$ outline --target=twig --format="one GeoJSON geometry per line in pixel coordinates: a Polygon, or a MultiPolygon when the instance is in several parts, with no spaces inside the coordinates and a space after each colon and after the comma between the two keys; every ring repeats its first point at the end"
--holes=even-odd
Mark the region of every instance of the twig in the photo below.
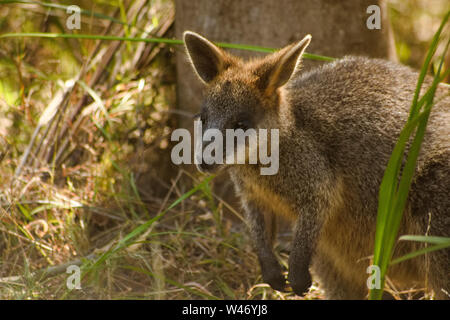
{"type": "MultiPolygon", "coordinates": [[[[93,260],[97,257],[97,253],[93,253],[83,258],[74,260],[73,260],[61,265],[53,266],[36,271],[32,273],[28,276],[32,278],[37,278],[41,281],[49,277],[55,276],[62,273],[65,273],[68,267],[73,265],[80,266],[83,264],[83,260],[93,260]]],[[[0,278],[0,283],[10,283],[21,282],[25,276],[12,276],[8,277],[0,278]]]]}

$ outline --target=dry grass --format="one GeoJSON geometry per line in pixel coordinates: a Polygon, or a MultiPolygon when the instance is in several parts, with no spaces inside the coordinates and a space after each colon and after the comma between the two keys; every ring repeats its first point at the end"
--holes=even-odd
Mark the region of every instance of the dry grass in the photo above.
{"type": "MultiPolygon", "coordinates": [[[[119,173],[108,174],[108,178],[93,174],[103,165],[91,163],[88,171],[81,170],[70,174],[66,181],[76,181],[76,189],[71,182],[47,183],[39,175],[29,175],[13,181],[2,180],[11,186],[2,190],[1,236],[1,277],[21,276],[11,281],[3,281],[0,285],[0,295],[2,299],[90,299],[94,298],[107,299],[141,298],[162,299],[195,299],[202,298],[217,299],[252,299],[269,298],[284,299],[293,298],[293,294],[277,293],[261,283],[257,260],[250,247],[243,224],[223,217],[223,204],[217,201],[217,206],[210,204],[210,195],[204,192],[197,193],[172,210],[128,246],[88,272],[82,283],[82,290],[67,291],[65,284],[67,276],[64,272],[43,278],[41,274],[31,275],[37,270],[58,265],[97,253],[97,257],[108,248],[114,245],[134,228],[142,224],[183,193],[181,179],[175,179],[165,197],[142,201],[130,191],[129,181],[119,173]],[[114,188],[115,195],[107,191],[114,188]],[[94,189],[103,183],[103,188],[94,189]]],[[[286,264],[287,257],[284,253],[282,257],[286,264]]],[[[188,174],[180,173],[179,178],[188,174]]]]}
{"type": "MultiPolygon", "coordinates": [[[[295,299],[294,293],[279,293],[262,284],[257,259],[250,246],[245,226],[231,206],[215,197],[207,185],[169,211],[160,219],[100,263],[95,263],[102,255],[125,239],[132,231],[160,213],[203,179],[188,168],[178,168],[170,164],[169,132],[176,126],[173,54],[177,48],[146,44],[97,41],[20,39],[10,40],[0,48],[1,90],[11,92],[0,104],[0,299],[295,299]],[[68,290],[66,286],[66,264],[79,264],[84,272],[80,290],[68,290]]],[[[135,1],[125,9],[128,21],[137,21],[137,27],[127,29],[110,21],[83,18],[83,26],[96,34],[140,35],[142,30],[148,30],[149,35],[170,36],[174,9],[170,1],[151,1],[135,1]],[[159,19],[157,26],[141,15],[149,10],[159,19]]],[[[25,26],[35,32],[56,32],[65,17],[59,12],[48,15],[39,5],[8,5],[8,14],[0,17],[3,32],[23,31],[25,26]]],[[[96,10],[120,18],[120,9],[99,4],[96,10]]],[[[286,265],[287,253],[280,253],[286,265]]],[[[319,297],[315,290],[308,298],[319,297]]]]}

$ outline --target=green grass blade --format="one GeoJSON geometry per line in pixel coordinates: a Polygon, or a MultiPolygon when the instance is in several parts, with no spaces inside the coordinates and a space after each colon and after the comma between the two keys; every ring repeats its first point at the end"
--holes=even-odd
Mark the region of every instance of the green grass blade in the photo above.
{"type": "Polygon", "coordinates": [[[49,33],[29,32],[27,33],[9,33],[1,34],[0,38],[52,38],[50,39],[62,38],[94,40],[121,41],[140,42],[145,42],[162,43],[174,45],[179,45],[184,44],[182,40],[173,39],[165,38],[150,38],[128,37],[123,37],[103,35],[76,34],[60,33],[49,33]]]}
{"type": "Polygon", "coordinates": [[[427,72],[439,41],[441,33],[450,16],[450,10],[444,18],[430,45],[427,56],[420,72],[410,111],[408,120],[398,139],[388,163],[379,191],[379,202],[377,218],[377,225],[375,237],[374,258],[373,264],[380,267],[382,288],[371,290],[369,295],[369,299],[381,299],[384,285],[385,275],[391,259],[395,243],[415,170],[417,160],[426,129],[428,119],[433,103],[434,95],[440,80],[442,80],[441,71],[445,54],[447,52],[450,40],[447,43],[442,58],[440,62],[439,69],[433,80],[432,84],[420,100],[419,97],[425,78],[427,72]],[[400,175],[401,164],[404,156],[406,145],[412,133],[417,126],[416,133],[414,137],[403,169],[400,175]],[[400,182],[398,182],[399,174],[400,176],[400,182]],[[424,110],[421,113],[422,106],[424,110]]]}
{"type": "Polygon", "coordinates": [[[28,221],[32,221],[33,219],[32,215],[26,207],[19,203],[17,203],[17,205],[20,211],[28,221]]]}
{"type": "MultiPolygon", "coordinates": [[[[401,162],[406,144],[407,141],[412,132],[413,127],[409,127],[409,129],[405,129],[402,133],[389,161],[380,189],[379,202],[379,208],[377,220],[377,226],[376,237],[376,247],[374,258],[374,260],[378,260],[384,246],[382,245],[381,240],[385,230],[384,226],[387,224],[387,217],[392,214],[389,208],[392,208],[395,191],[397,190],[397,180],[400,170],[401,162]]],[[[431,99],[430,105],[431,104],[434,93],[439,82],[445,78],[449,70],[446,71],[442,77],[439,77],[439,72],[435,78],[431,87],[418,102],[416,96],[413,98],[413,106],[411,110],[415,108],[419,110],[426,101],[431,99]]],[[[420,150],[421,139],[417,140],[415,145],[413,144],[412,150],[419,148],[420,150]]],[[[415,160],[411,158],[410,163],[408,165],[410,171],[411,167],[415,167],[415,160]]],[[[434,40],[430,51],[434,51],[437,44],[434,40]]],[[[416,113],[411,113],[410,122],[414,123],[417,121],[411,121],[412,117],[414,117],[416,113]]],[[[423,85],[423,80],[420,76],[418,81],[423,85]]],[[[405,185],[408,185],[407,181],[404,181],[403,190],[405,190],[405,185]]],[[[429,62],[427,62],[423,69],[429,67],[429,62]]],[[[425,122],[425,128],[427,119],[422,119],[421,121],[425,122]]],[[[417,87],[416,92],[420,91],[421,87],[417,87]]],[[[448,47],[448,42],[444,54],[444,57],[448,47]]],[[[428,117],[425,113],[423,118],[428,117]]],[[[448,17],[443,21],[448,21],[448,17]]],[[[439,71],[442,65],[442,59],[439,71]]],[[[401,203],[400,201],[399,207],[401,207],[401,203]]]]}
{"type": "Polygon", "coordinates": [[[450,16],[450,11],[448,11],[444,17],[437,31],[433,37],[432,41],[422,68],[420,73],[418,81],[413,100],[413,106],[411,109],[409,118],[411,118],[418,112],[417,103],[421,88],[427,72],[431,63],[432,58],[436,51],[438,44],[439,39],[443,29],[447,22],[450,16]]]}
{"type": "Polygon", "coordinates": [[[426,236],[417,235],[404,235],[399,238],[399,240],[404,241],[414,241],[427,243],[436,244],[442,244],[449,243],[450,239],[449,237],[426,236]]]}
{"type": "Polygon", "coordinates": [[[390,158],[380,187],[379,196],[379,203],[377,219],[377,225],[375,241],[375,248],[374,261],[379,261],[381,253],[384,248],[384,244],[383,240],[386,227],[388,224],[388,218],[397,186],[397,177],[400,171],[401,162],[406,145],[410,136],[417,125],[422,120],[425,115],[423,112],[417,116],[406,124],[400,135],[390,158]]]}
{"type": "MultiPolygon", "coordinates": [[[[393,235],[397,235],[400,225],[402,216],[406,203],[416,166],[417,161],[427,125],[427,124],[434,98],[434,94],[438,85],[438,82],[443,63],[443,59],[442,57],[437,74],[434,78],[432,85],[428,91],[430,94],[426,104],[427,108],[424,112],[424,119],[419,123],[418,128],[409,152],[406,164],[403,170],[394,208],[394,214],[389,225],[388,232],[393,235]]],[[[393,248],[397,236],[389,238],[388,247],[393,248]]],[[[444,53],[444,57],[448,47],[450,41],[448,41],[444,53]]]]}
{"type": "MultiPolygon", "coordinates": [[[[0,38],[22,38],[26,37],[39,38],[69,38],[76,39],[97,40],[120,41],[141,42],[158,43],[162,43],[170,45],[182,45],[183,41],[181,40],[164,38],[149,38],[127,37],[122,37],[102,35],[73,34],[59,33],[40,33],[9,33],[1,34],[0,38]]],[[[224,48],[228,48],[260,52],[268,52],[268,53],[276,51],[276,49],[264,47],[247,45],[224,43],[217,43],[217,45],[224,48]]],[[[307,59],[323,61],[333,61],[335,58],[313,54],[306,53],[302,56],[307,59]]]]}
{"type": "Polygon", "coordinates": [[[450,239],[445,243],[439,244],[421,249],[410,253],[398,258],[394,259],[390,264],[390,265],[394,265],[401,262],[405,261],[427,253],[435,251],[444,249],[450,247],[450,239]]]}

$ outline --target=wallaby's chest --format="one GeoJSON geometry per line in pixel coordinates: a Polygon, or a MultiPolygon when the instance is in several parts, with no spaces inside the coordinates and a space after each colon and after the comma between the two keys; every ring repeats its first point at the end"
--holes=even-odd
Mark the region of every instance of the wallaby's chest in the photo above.
{"type": "Polygon", "coordinates": [[[255,201],[260,207],[264,209],[272,212],[276,215],[282,216],[289,219],[295,219],[299,216],[292,204],[287,198],[286,196],[279,192],[279,188],[272,188],[263,183],[257,181],[250,178],[243,177],[241,181],[242,181],[241,190],[241,197],[244,197],[248,200],[255,201]]]}

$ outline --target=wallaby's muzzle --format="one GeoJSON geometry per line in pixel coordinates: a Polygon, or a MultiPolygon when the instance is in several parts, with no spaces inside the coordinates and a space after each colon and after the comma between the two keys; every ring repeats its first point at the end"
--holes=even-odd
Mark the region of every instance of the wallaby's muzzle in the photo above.
{"type": "Polygon", "coordinates": [[[212,164],[200,163],[202,164],[197,164],[196,166],[199,171],[203,173],[212,173],[216,172],[221,169],[222,165],[218,164],[212,164]]]}

